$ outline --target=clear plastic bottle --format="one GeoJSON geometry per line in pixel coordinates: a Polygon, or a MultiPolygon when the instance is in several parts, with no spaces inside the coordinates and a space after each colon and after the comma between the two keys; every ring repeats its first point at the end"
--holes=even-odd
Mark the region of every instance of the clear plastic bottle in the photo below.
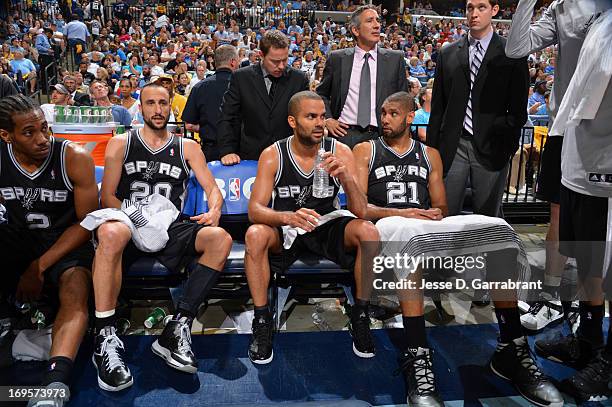
{"type": "Polygon", "coordinates": [[[324,160],[323,155],[326,151],[322,148],[318,150],[318,151],[314,166],[313,187],[312,196],[315,198],[325,198],[328,196],[329,184],[329,176],[322,165],[324,160]]]}

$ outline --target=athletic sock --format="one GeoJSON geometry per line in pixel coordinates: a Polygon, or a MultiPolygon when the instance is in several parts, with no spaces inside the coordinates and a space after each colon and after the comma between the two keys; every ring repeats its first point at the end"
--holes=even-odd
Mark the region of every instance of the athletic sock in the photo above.
{"type": "Polygon", "coordinates": [[[508,343],[517,338],[524,336],[520,320],[520,316],[518,307],[513,307],[511,308],[495,308],[495,313],[497,318],[500,331],[500,339],[502,343],[508,343]]]}
{"type": "Polygon", "coordinates": [[[109,326],[115,326],[116,316],[115,309],[111,309],[113,310],[98,312],[100,311],[95,311],[95,330],[97,333],[104,329],[104,327],[109,326]]]}
{"type": "Polygon", "coordinates": [[[603,318],[605,306],[603,305],[592,306],[585,302],[579,302],[580,321],[580,325],[578,329],[578,336],[588,342],[595,347],[599,347],[603,342],[603,334],[602,330],[603,318]]]}
{"type": "Polygon", "coordinates": [[[173,320],[178,321],[182,318],[185,317],[187,320],[187,325],[190,326],[195,318],[194,314],[188,310],[180,308],[178,308],[176,314],[173,318],[173,320]]]}
{"type": "Polygon", "coordinates": [[[204,265],[198,263],[191,272],[188,279],[182,296],[178,303],[177,309],[188,310],[192,315],[196,315],[199,305],[205,300],[208,293],[215,285],[219,277],[220,272],[204,265]]]}
{"type": "Polygon", "coordinates": [[[370,302],[367,300],[356,299],[351,315],[351,320],[356,320],[365,316],[366,318],[368,315],[368,310],[370,302]]]}
{"type": "Polygon", "coordinates": [[[268,304],[265,304],[267,305],[256,307],[258,306],[254,307],[254,319],[259,319],[270,320],[272,317],[268,304]]]}
{"type": "Polygon", "coordinates": [[[425,324],[425,320],[423,315],[414,317],[404,316],[402,317],[404,330],[407,340],[407,345],[409,349],[416,349],[420,347],[427,348],[428,346],[426,337],[425,324]]]}
{"type": "Polygon", "coordinates": [[[67,357],[61,356],[54,356],[49,359],[46,372],[43,376],[42,383],[43,386],[46,386],[54,382],[59,382],[63,383],[67,385],[69,384],[70,375],[73,367],[73,361],[67,357]]]}

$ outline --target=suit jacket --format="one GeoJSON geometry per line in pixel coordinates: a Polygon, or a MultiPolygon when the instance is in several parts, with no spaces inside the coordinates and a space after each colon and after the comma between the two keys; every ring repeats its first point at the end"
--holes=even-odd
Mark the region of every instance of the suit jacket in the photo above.
{"type": "MultiPolygon", "coordinates": [[[[355,48],[347,48],[330,52],[326,63],[321,81],[316,91],[324,100],[326,105],[326,117],[338,119],[345,104],[348,94],[355,48]]],[[[408,91],[408,82],[406,76],[406,67],[403,52],[378,47],[377,54],[376,97],[376,114],[378,126],[380,128],[381,107],[384,101],[389,95],[401,91],[408,91]]],[[[353,125],[357,123],[347,123],[353,125]]]]}
{"type": "MultiPolygon", "coordinates": [[[[529,78],[526,58],[512,59],[505,56],[505,39],[494,33],[479,69],[472,91],[473,144],[477,154],[477,159],[485,168],[495,171],[501,170],[518,148],[521,130],[527,119],[527,102],[529,78]]],[[[463,129],[463,125],[470,88],[469,45],[467,34],[460,40],[441,49],[438,56],[432,98],[431,114],[427,131],[427,144],[439,150],[442,158],[445,175],[451,167],[463,129]]]]}
{"type": "Polygon", "coordinates": [[[236,153],[244,160],[258,160],[261,152],[276,141],[288,137],[292,131],[287,121],[288,113],[288,102],[295,93],[309,89],[309,81],[303,73],[292,68],[288,68],[285,73],[279,80],[273,102],[269,98],[260,64],[256,64],[236,70],[233,74],[227,91],[224,96],[221,108],[222,112],[218,127],[218,140],[221,157],[231,153],[236,153]]]}

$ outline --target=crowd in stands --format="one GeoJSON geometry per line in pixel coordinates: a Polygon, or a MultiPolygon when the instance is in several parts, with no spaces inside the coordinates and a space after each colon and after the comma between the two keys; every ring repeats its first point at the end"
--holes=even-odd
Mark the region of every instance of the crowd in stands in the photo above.
{"type": "MultiPolygon", "coordinates": [[[[58,92],[52,85],[62,82],[74,96],[65,103],[82,104],[96,103],[90,88],[94,80],[107,87],[110,102],[125,109],[129,115],[121,111],[121,123],[128,125],[138,125],[142,119],[138,112],[139,89],[151,80],[159,80],[172,84],[173,100],[173,120],[180,121],[187,97],[195,84],[215,72],[214,51],[219,45],[230,44],[238,48],[241,67],[257,63],[260,57],[259,42],[266,30],[280,30],[291,39],[289,65],[308,74],[313,90],[321,80],[326,59],[332,50],[355,46],[346,24],[315,18],[312,9],[353,10],[359,5],[359,1],[298,2],[266,2],[263,6],[240,2],[185,2],[178,6],[160,4],[146,5],[140,0],[134,4],[125,0],[117,1],[105,11],[101,1],[72,1],[71,8],[51,2],[30,3],[30,8],[9,16],[0,23],[0,73],[14,79],[23,93],[31,94],[39,88],[50,93],[58,92]],[[57,74],[54,83],[45,84],[44,67],[56,61],[57,74]],[[74,52],[74,65],[57,64],[58,60],[66,61],[69,52],[74,52]],[[258,22],[249,18],[251,9],[263,10],[258,22]],[[206,11],[203,15],[189,13],[190,6],[206,11]],[[76,92],[90,97],[75,100],[76,92]]],[[[421,88],[431,89],[439,48],[456,41],[468,32],[466,22],[460,19],[444,19],[437,21],[410,13],[420,10],[433,10],[430,2],[413,2],[401,12],[392,13],[382,10],[381,14],[386,17],[381,30],[379,47],[403,50],[412,94],[421,110],[426,94],[421,88]]],[[[554,79],[555,50],[550,48],[529,56],[530,77],[533,87],[530,93],[529,115],[546,115],[547,93],[554,79]]],[[[495,31],[504,37],[508,32],[509,23],[499,22],[494,25],[495,31]]],[[[513,8],[500,10],[500,18],[511,18],[513,8]]]]}

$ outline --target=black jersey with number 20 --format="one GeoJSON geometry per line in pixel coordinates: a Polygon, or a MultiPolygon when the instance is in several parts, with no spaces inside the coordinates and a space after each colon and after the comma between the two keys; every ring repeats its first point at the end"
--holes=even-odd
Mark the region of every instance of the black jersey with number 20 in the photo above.
{"type": "Polygon", "coordinates": [[[152,150],[143,139],[139,130],[133,130],[128,136],[120,181],[117,188],[116,197],[122,201],[126,199],[133,201],[139,201],[152,194],[157,193],[168,198],[181,212],[185,193],[186,185],[190,170],[184,158],[183,149],[183,138],[171,135],[166,144],[157,150],[152,150]]]}

